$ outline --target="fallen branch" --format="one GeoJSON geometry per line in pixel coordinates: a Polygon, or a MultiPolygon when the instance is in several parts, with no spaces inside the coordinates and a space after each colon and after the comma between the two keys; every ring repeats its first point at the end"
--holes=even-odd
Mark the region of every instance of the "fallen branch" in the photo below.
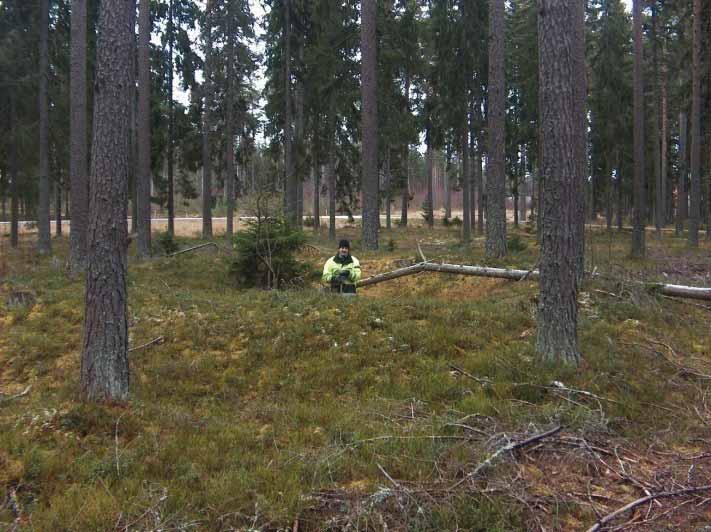
{"type": "Polygon", "coordinates": [[[482,386],[486,386],[492,384],[491,380],[487,378],[482,378],[475,376],[471,374],[459,367],[451,363],[447,365],[454,371],[473,380],[482,386]]]}
{"type": "MultiPolygon", "coordinates": [[[[428,262],[421,262],[411,266],[372,276],[357,283],[357,287],[363,287],[426,271],[442,273],[514,280],[518,281],[539,278],[540,274],[539,270],[528,270],[508,269],[461,265],[443,263],[439,264],[428,262]]],[[[711,301],[711,288],[703,287],[696,287],[636,281],[633,283],[647,287],[651,292],[667,296],[711,301]]],[[[594,277],[600,277],[596,274],[590,275],[594,277]]]]}
{"type": "Polygon", "coordinates": [[[682,489],[682,490],[652,494],[642,498],[638,499],[611,513],[599,520],[591,527],[586,532],[596,532],[608,523],[612,521],[620,515],[648,502],[662,498],[666,498],[673,497],[705,491],[711,491],[711,485],[701,486],[701,487],[682,489]]]}
{"type": "Polygon", "coordinates": [[[212,242],[207,243],[203,244],[182,250],[166,255],[168,257],[172,257],[186,253],[201,249],[206,247],[213,246],[217,249],[220,249],[216,243],[212,242]]]}
{"type": "Polygon", "coordinates": [[[162,336],[160,336],[146,343],[129,349],[128,351],[131,352],[135,351],[149,347],[153,345],[159,344],[159,345],[165,342],[165,338],[162,336]]]}
{"type": "Polygon", "coordinates": [[[472,471],[449,488],[449,490],[453,490],[469,480],[475,477],[483,470],[491,466],[495,460],[504,454],[526,446],[551,436],[559,432],[563,428],[560,425],[546,432],[538,434],[518,442],[511,442],[505,446],[499,449],[489,456],[486,460],[482,462],[472,471]]]}
{"type": "Polygon", "coordinates": [[[28,385],[23,391],[15,395],[4,398],[0,397],[0,403],[3,402],[8,402],[12,400],[20,398],[27,395],[30,391],[32,387],[31,385],[28,385]]]}

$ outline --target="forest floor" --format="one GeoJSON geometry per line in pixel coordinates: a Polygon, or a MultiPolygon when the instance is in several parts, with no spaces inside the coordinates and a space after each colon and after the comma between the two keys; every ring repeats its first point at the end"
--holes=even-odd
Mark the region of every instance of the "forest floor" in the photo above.
{"type": "MultiPolygon", "coordinates": [[[[711,515],[711,304],[667,298],[643,288],[635,281],[652,280],[711,287],[711,245],[705,241],[699,251],[689,251],[681,238],[648,236],[648,259],[628,260],[629,233],[588,232],[586,266],[602,275],[586,282],[580,295],[579,332],[583,361],[578,369],[563,369],[539,364],[534,350],[537,283],[422,273],[362,289],[354,299],[324,294],[316,281],[310,288],[271,292],[241,288],[229,277],[230,252],[206,250],[129,265],[131,400],[127,406],[82,404],[78,397],[84,281],[68,277],[65,267],[67,239],[55,240],[56,258],[36,257],[31,239],[13,252],[5,239],[0,252],[0,530],[585,530],[624,505],[647,496],[705,486],[707,490],[651,500],[611,518],[605,530],[705,530],[711,515]]],[[[365,277],[419,261],[417,243],[428,259],[453,263],[534,268],[539,251],[534,237],[523,230],[511,230],[511,254],[505,261],[484,261],[482,237],[463,248],[455,228],[384,230],[381,252],[360,252],[357,227],[347,227],[339,235],[353,238],[365,277]]],[[[301,258],[313,266],[314,279],[334,245],[316,235],[301,258]]],[[[182,248],[200,242],[180,238],[182,248]]]]}

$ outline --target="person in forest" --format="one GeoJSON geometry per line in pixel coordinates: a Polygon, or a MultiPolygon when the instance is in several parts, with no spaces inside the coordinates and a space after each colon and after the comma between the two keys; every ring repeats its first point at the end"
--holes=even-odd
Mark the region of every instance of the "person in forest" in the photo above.
{"type": "Polygon", "coordinates": [[[359,260],[350,254],[350,242],[344,239],[339,241],[339,248],[337,254],[327,260],[323,269],[323,281],[330,284],[332,292],[350,294],[356,294],[356,283],[361,277],[361,270],[359,260]]]}

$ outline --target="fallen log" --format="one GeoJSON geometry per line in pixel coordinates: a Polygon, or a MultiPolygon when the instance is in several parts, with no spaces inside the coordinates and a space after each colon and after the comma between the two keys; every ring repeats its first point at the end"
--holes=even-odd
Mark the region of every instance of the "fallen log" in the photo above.
{"type": "MultiPolygon", "coordinates": [[[[541,273],[537,270],[526,270],[495,268],[442,263],[422,262],[413,265],[380,274],[362,280],[357,283],[357,287],[362,288],[398,278],[423,272],[432,272],[514,280],[537,279],[541,273]]],[[[667,296],[701,300],[711,301],[711,288],[703,287],[697,287],[638,281],[633,283],[647,287],[651,291],[667,296]]]]}

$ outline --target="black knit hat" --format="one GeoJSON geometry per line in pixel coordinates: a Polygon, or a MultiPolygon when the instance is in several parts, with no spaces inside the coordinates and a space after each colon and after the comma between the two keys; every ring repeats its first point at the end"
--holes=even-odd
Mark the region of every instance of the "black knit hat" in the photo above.
{"type": "Polygon", "coordinates": [[[341,248],[345,247],[346,248],[350,249],[350,243],[347,239],[343,239],[339,241],[339,243],[338,247],[341,248]]]}

